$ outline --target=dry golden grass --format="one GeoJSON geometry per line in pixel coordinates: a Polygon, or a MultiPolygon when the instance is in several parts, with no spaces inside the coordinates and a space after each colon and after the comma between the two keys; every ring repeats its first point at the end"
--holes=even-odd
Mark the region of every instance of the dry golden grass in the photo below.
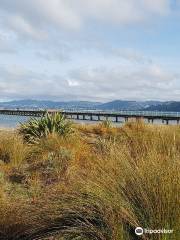
{"type": "Polygon", "coordinates": [[[21,137],[15,133],[1,133],[0,144],[0,156],[1,160],[0,169],[0,240],[23,240],[42,239],[69,240],[73,239],[84,240],[132,240],[136,239],[155,240],[178,240],[178,229],[180,222],[179,215],[180,151],[180,126],[160,126],[146,125],[141,122],[127,124],[121,128],[116,128],[109,125],[77,126],[74,134],[68,137],[63,137],[52,134],[33,145],[29,145],[23,142],[21,137]],[[135,235],[134,230],[138,226],[150,229],[174,229],[174,234],[160,234],[144,235],[140,238],[135,235]]]}

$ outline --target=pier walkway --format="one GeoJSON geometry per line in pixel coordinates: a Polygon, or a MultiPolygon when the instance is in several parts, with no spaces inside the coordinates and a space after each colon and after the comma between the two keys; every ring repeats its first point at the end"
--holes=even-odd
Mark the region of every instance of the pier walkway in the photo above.
{"type": "Polygon", "coordinates": [[[46,112],[53,114],[57,112],[61,112],[64,115],[69,119],[88,121],[97,121],[110,120],[117,123],[122,121],[123,119],[126,123],[130,119],[137,119],[135,120],[143,119],[148,120],[146,121],[153,123],[155,119],[156,120],[161,120],[163,124],[164,123],[169,124],[170,121],[175,121],[178,125],[180,122],[180,112],[159,112],[153,111],[155,112],[147,111],[122,111],[114,112],[106,111],[86,110],[87,111],[81,110],[45,110],[24,110],[6,109],[2,109],[0,112],[1,115],[11,115],[22,116],[39,117],[43,116],[46,112]]]}

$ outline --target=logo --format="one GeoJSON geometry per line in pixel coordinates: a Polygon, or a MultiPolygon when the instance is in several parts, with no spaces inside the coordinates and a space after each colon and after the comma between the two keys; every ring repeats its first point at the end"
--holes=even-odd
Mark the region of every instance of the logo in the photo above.
{"type": "Polygon", "coordinates": [[[138,226],[135,230],[135,234],[139,236],[143,234],[143,228],[139,227],[138,226]]]}

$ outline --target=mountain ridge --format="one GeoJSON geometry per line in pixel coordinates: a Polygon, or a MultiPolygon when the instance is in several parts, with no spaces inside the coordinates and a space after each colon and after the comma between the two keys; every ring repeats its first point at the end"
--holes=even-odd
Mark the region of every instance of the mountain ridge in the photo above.
{"type": "Polygon", "coordinates": [[[180,102],[176,101],[171,101],[167,102],[164,102],[156,106],[150,106],[147,108],[145,109],[148,111],[157,111],[172,112],[180,112],[180,102]]]}
{"type": "MultiPolygon", "coordinates": [[[[22,100],[15,100],[7,102],[0,102],[0,108],[2,109],[9,108],[18,109],[16,108],[27,109],[69,109],[98,110],[109,110],[113,111],[128,110],[147,110],[149,111],[153,109],[155,110],[161,108],[159,107],[164,105],[162,104],[167,104],[167,102],[153,101],[136,101],[120,100],[116,100],[104,103],[99,102],[81,101],[63,101],[57,102],[59,101],[43,100],[24,99],[22,100]]],[[[179,101],[179,105],[180,107],[180,103],[179,101]]]]}
{"type": "Polygon", "coordinates": [[[87,110],[106,110],[113,111],[128,110],[132,110],[157,111],[171,111],[180,112],[180,102],[176,101],[160,102],[162,101],[136,101],[120,100],[116,100],[104,103],[99,102],[81,101],[61,101],[41,100],[25,99],[23,100],[15,100],[7,102],[0,102],[0,108],[3,109],[7,108],[18,109],[16,108],[25,109],[63,109],[68,110],[66,109],[87,110]]]}

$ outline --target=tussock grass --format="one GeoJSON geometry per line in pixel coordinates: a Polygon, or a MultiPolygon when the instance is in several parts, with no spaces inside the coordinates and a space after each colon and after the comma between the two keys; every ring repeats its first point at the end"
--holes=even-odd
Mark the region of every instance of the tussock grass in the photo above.
{"type": "Polygon", "coordinates": [[[0,194],[0,239],[13,240],[47,239],[64,240],[76,239],[87,240],[132,240],[136,239],[155,240],[178,240],[178,229],[180,222],[179,216],[180,170],[179,162],[180,158],[180,126],[158,126],[146,125],[141,122],[128,123],[121,128],[116,128],[108,124],[104,124],[89,126],[76,126],[75,132],[67,137],[51,134],[30,145],[22,140],[21,136],[13,133],[9,134],[3,133],[0,139],[0,155],[2,159],[0,166],[0,183],[1,187],[0,194]],[[174,229],[174,234],[147,234],[137,238],[133,230],[139,226],[150,229],[174,229]]]}
{"type": "Polygon", "coordinates": [[[10,165],[12,166],[10,167],[17,167],[22,164],[23,161],[25,160],[28,153],[28,148],[24,143],[22,137],[17,134],[18,133],[12,132],[14,133],[8,132],[1,132],[0,135],[0,161],[1,161],[10,165]]]}

